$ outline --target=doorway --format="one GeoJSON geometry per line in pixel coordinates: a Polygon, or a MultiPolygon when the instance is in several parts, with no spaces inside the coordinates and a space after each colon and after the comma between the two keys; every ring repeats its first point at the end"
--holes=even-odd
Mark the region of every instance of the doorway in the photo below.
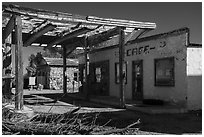
{"type": "Polygon", "coordinates": [[[138,101],[142,101],[143,99],[143,61],[141,60],[136,60],[138,61],[133,61],[132,64],[132,99],[138,101]]]}
{"type": "Polygon", "coordinates": [[[94,95],[103,96],[108,96],[109,94],[109,60],[104,60],[106,61],[102,61],[91,63],[90,64],[90,71],[89,84],[89,88],[90,92],[94,95]]]}

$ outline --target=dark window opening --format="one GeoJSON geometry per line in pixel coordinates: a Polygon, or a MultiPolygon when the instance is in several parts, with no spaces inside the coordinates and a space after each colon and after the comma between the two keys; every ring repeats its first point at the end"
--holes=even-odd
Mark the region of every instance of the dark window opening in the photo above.
{"type": "Polygon", "coordinates": [[[168,57],[170,58],[155,59],[155,86],[174,86],[175,82],[174,75],[174,57],[168,57]]]}

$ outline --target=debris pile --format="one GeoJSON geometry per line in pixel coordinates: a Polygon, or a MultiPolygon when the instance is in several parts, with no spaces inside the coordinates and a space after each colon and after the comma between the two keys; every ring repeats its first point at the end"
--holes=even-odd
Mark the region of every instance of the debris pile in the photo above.
{"type": "Polygon", "coordinates": [[[77,108],[69,112],[62,114],[39,113],[35,114],[32,118],[27,118],[25,115],[21,114],[17,114],[13,111],[5,107],[3,107],[2,112],[2,130],[3,135],[57,135],[98,135],[119,134],[129,134],[134,131],[138,131],[138,128],[130,128],[139,123],[139,121],[128,126],[126,128],[118,129],[114,127],[109,127],[105,124],[101,126],[96,124],[97,116],[98,118],[99,114],[96,114],[92,115],[87,113],[85,114],[76,113],[79,109],[80,111],[80,107],[77,108]]]}

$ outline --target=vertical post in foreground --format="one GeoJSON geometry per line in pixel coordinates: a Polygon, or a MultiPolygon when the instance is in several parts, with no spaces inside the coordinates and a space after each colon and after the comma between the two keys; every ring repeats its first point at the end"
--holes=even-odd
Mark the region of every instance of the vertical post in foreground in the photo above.
{"type": "Polygon", "coordinates": [[[123,68],[124,70],[123,65],[125,64],[124,59],[125,52],[124,45],[125,36],[123,28],[120,27],[119,30],[119,71],[120,87],[120,106],[121,108],[125,108],[125,99],[124,95],[125,87],[125,79],[124,72],[123,68]]]}
{"type": "Polygon", "coordinates": [[[66,69],[66,47],[67,46],[63,45],[63,93],[66,94],[67,92],[67,82],[66,69]]]}
{"type": "Polygon", "coordinates": [[[87,36],[85,36],[84,39],[84,54],[85,68],[85,80],[84,85],[85,97],[88,101],[88,75],[89,71],[88,73],[88,67],[90,66],[88,66],[87,51],[87,36]]]}
{"type": "Polygon", "coordinates": [[[15,102],[15,109],[17,110],[21,110],[23,107],[23,70],[22,53],[22,48],[23,44],[22,39],[22,21],[20,16],[16,16],[15,21],[15,37],[16,41],[15,50],[15,73],[16,85],[15,102]]]}

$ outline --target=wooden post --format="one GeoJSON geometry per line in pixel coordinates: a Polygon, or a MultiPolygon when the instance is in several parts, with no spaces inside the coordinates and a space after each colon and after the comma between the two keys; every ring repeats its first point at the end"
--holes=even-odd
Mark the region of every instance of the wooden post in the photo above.
{"type": "Polygon", "coordinates": [[[23,105],[23,70],[22,53],[22,48],[23,44],[22,39],[22,21],[20,16],[16,16],[15,21],[15,37],[16,41],[15,54],[15,71],[16,85],[15,102],[15,109],[20,110],[22,109],[23,105]]]}
{"type": "Polygon", "coordinates": [[[66,69],[66,47],[67,46],[63,45],[63,93],[66,94],[67,92],[67,82],[66,69]]]}
{"type": "Polygon", "coordinates": [[[123,71],[124,71],[123,68],[124,63],[125,65],[124,59],[125,51],[124,46],[124,42],[125,36],[123,28],[119,28],[119,71],[120,87],[120,106],[121,108],[125,108],[125,99],[124,95],[125,87],[125,77],[123,71]]]}
{"type": "Polygon", "coordinates": [[[85,36],[84,39],[84,50],[85,64],[85,78],[84,87],[85,97],[88,101],[88,75],[89,71],[88,73],[88,67],[90,66],[88,66],[87,51],[87,36],[85,36]]]}

